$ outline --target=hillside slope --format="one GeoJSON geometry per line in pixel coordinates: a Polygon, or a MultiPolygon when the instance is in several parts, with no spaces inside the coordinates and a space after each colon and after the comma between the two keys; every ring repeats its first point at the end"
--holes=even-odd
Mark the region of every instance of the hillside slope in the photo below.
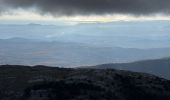
{"type": "Polygon", "coordinates": [[[170,68],[170,58],[164,58],[164,59],[148,60],[140,61],[129,63],[121,63],[106,64],[94,66],[92,68],[106,69],[111,68],[116,69],[127,70],[139,72],[143,72],[152,74],[165,78],[170,79],[170,72],[169,74],[170,68]]]}
{"type": "Polygon", "coordinates": [[[109,69],[69,69],[59,68],[40,66],[28,67],[30,66],[13,66],[5,65],[0,67],[0,94],[1,100],[170,100],[170,81],[165,79],[160,78],[149,74],[139,73],[109,69]]]}

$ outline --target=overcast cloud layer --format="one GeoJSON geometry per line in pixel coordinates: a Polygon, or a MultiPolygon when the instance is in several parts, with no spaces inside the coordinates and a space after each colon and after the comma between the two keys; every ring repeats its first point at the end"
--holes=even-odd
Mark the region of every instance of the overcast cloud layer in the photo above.
{"type": "Polygon", "coordinates": [[[61,15],[59,16],[66,15],[88,15],[95,14],[99,15],[106,14],[128,14],[137,15],[141,15],[160,14],[158,13],[165,14],[170,14],[170,0],[0,0],[0,9],[1,13],[5,12],[9,10],[13,10],[19,8],[27,9],[28,8],[36,8],[39,13],[44,14],[61,15]]]}

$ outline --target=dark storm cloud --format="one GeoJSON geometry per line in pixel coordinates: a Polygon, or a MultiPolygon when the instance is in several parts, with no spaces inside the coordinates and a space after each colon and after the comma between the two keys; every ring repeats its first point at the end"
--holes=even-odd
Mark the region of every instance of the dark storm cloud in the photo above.
{"type": "Polygon", "coordinates": [[[25,8],[23,9],[34,7],[42,14],[62,15],[81,15],[100,14],[98,15],[105,14],[113,14],[117,13],[122,14],[144,15],[156,14],[159,13],[166,14],[170,14],[170,0],[0,0],[1,11],[8,9],[25,8]]]}

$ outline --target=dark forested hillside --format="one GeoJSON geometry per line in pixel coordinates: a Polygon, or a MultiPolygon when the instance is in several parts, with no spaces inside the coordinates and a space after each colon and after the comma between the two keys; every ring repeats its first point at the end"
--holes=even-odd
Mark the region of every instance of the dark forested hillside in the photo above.
{"type": "Polygon", "coordinates": [[[131,72],[127,71],[123,71],[111,69],[75,69],[61,68],[41,66],[36,66],[32,67],[26,66],[13,66],[5,65],[0,67],[0,94],[1,100],[170,100],[170,81],[165,79],[160,78],[153,75],[148,74],[131,72]]]}

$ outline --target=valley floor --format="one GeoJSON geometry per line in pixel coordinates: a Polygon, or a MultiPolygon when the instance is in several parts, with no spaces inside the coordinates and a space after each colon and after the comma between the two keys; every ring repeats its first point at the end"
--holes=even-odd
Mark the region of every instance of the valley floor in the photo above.
{"type": "Polygon", "coordinates": [[[1,100],[170,100],[170,81],[153,75],[143,73],[139,73],[127,71],[110,69],[101,69],[79,68],[76,69],[66,68],[49,67],[43,66],[36,66],[32,67],[28,66],[6,65],[2,65],[0,68],[0,94],[1,100]]]}

